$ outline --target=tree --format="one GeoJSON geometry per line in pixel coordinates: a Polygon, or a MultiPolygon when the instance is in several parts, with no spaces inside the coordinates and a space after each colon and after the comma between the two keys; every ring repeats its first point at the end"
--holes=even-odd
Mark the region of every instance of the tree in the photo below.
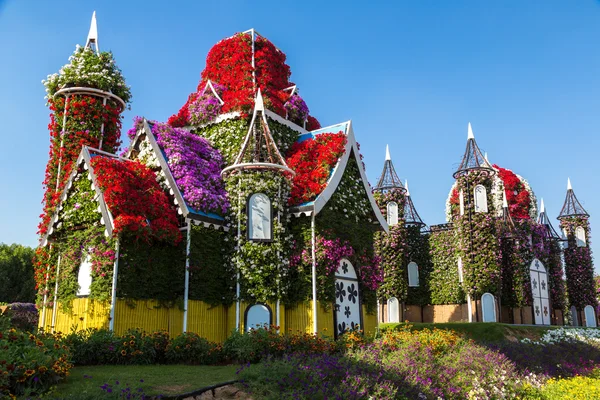
{"type": "Polygon", "coordinates": [[[35,289],[34,272],[33,264],[34,250],[29,247],[16,244],[9,245],[0,243],[0,302],[6,302],[10,303],[15,302],[31,303],[35,302],[35,297],[36,293],[35,289]]]}

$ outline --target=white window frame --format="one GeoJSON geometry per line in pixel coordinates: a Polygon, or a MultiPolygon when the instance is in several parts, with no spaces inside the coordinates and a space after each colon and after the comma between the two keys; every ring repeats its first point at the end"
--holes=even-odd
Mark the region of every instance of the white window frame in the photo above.
{"type": "Polygon", "coordinates": [[[419,269],[417,264],[413,261],[411,261],[408,265],[407,269],[408,271],[408,286],[411,287],[419,287],[420,285],[419,269]],[[411,267],[416,273],[416,277],[414,277],[417,281],[411,280],[411,267]]]}
{"type": "Polygon", "coordinates": [[[474,197],[475,211],[477,213],[487,213],[488,211],[487,191],[486,187],[480,184],[479,184],[475,186],[473,193],[474,197]],[[477,192],[479,189],[483,191],[483,196],[485,200],[483,204],[481,204],[478,200],[477,192]]]}

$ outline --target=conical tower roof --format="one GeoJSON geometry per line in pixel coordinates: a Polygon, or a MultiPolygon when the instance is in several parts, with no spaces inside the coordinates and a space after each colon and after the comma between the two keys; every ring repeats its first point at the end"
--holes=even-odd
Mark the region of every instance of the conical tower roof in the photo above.
{"type": "Polygon", "coordinates": [[[578,200],[572,188],[571,183],[569,177],[568,181],[566,198],[560,213],[558,217],[559,220],[570,217],[578,216],[585,217],[589,217],[589,215],[578,200]]]}
{"type": "Polygon", "coordinates": [[[466,174],[470,171],[475,170],[486,171],[491,175],[495,174],[494,169],[484,156],[476,143],[470,123],[468,125],[468,136],[466,149],[459,167],[453,175],[454,179],[462,175],[466,174]]]}
{"type": "Polygon", "coordinates": [[[547,237],[551,239],[562,240],[561,236],[557,232],[551,224],[546,212],[543,198],[541,199],[540,212],[538,218],[537,223],[544,226],[546,228],[545,231],[547,237]]]}
{"type": "Polygon", "coordinates": [[[502,217],[504,225],[504,229],[509,233],[513,232],[515,228],[514,222],[510,214],[510,213],[506,196],[506,192],[504,190],[503,192],[503,206],[502,217]]]}
{"type": "Polygon", "coordinates": [[[382,173],[379,179],[377,184],[373,190],[381,192],[394,189],[398,189],[405,193],[406,190],[396,172],[392,162],[389,150],[389,146],[386,145],[386,156],[382,173]]]}
{"type": "Polygon", "coordinates": [[[421,218],[418,213],[411,199],[410,193],[408,189],[408,181],[405,182],[406,198],[404,211],[405,223],[406,225],[423,227],[426,225],[421,218]]]}

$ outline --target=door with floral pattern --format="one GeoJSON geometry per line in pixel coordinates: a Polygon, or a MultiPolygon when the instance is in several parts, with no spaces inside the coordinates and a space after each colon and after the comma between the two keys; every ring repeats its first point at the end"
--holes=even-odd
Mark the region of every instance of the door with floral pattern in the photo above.
{"type": "Polygon", "coordinates": [[[530,269],[530,278],[533,300],[533,310],[535,322],[536,325],[550,325],[551,321],[551,312],[549,302],[549,292],[547,276],[547,272],[543,264],[538,259],[534,259],[531,264],[530,269]]]}
{"type": "Polygon", "coordinates": [[[342,259],[335,276],[335,293],[336,297],[335,304],[335,332],[337,337],[347,331],[352,330],[359,329],[361,322],[361,312],[359,286],[357,275],[355,270],[351,263],[346,259],[342,259]]]}

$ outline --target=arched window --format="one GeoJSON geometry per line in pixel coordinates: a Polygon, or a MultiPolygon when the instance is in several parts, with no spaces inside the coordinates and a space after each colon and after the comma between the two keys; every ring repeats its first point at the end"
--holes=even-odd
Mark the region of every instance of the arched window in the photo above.
{"type": "Polygon", "coordinates": [[[398,299],[394,297],[393,297],[389,299],[388,300],[387,304],[388,308],[388,322],[392,323],[396,323],[400,322],[400,308],[398,299]]]}
{"type": "Polygon", "coordinates": [[[595,312],[593,307],[590,305],[588,305],[584,307],[584,313],[585,317],[586,327],[597,327],[596,318],[595,312]]]}
{"type": "Polygon", "coordinates": [[[487,192],[486,188],[482,185],[477,185],[474,190],[475,208],[475,212],[480,213],[488,213],[487,196],[487,192]]]}
{"type": "Polygon", "coordinates": [[[458,257],[458,271],[459,283],[462,283],[463,281],[463,265],[462,258],[460,257],[458,257]]]}
{"type": "Polygon", "coordinates": [[[462,189],[461,189],[459,193],[459,202],[460,214],[461,216],[464,215],[464,193],[462,189]]]}
{"type": "Polygon", "coordinates": [[[268,196],[263,193],[255,193],[249,197],[248,204],[248,221],[247,223],[248,239],[258,241],[267,241],[272,240],[272,215],[271,202],[268,196]]]}
{"type": "Polygon", "coordinates": [[[387,204],[387,221],[389,226],[398,224],[398,205],[397,203],[392,201],[387,204]]]}
{"type": "Polygon", "coordinates": [[[77,292],[77,296],[86,296],[90,294],[90,288],[92,281],[92,268],[91,257],[89,253],[82,257],[82,261],[79,267],[78,276],[78,282],[79,288],[77,292]]]}
{"type": "Polygon", "coordinates": [[[418,287],[419,285],[419,276],[418,265],[414,262],[410,262],[408,265],[408,283],[409,287],[418,287]]]}
{"type": "Polygon", "coordinates": [[[586,247],[586,235],[585,231],[583,227],[577,227],[575,231],[576,240],[578,248],[579,247],[586,247]]]}
{"type": "Polygon", "coordinates": [[[254,304],[246,309],[245,316],[245,331],[247,332],[252,329],[267,328],[271,325],[272,318],[271,317],[271,312],[270,308],[266,305],[262,304],[254,304]]]}
{"type": "Polygon", "coordinates": [[[482,306],[483,322],[497,322],[496,316],[496,312],[495,299],[493,295],[489,293],[484,293],[481,298],[482,306]]]}

